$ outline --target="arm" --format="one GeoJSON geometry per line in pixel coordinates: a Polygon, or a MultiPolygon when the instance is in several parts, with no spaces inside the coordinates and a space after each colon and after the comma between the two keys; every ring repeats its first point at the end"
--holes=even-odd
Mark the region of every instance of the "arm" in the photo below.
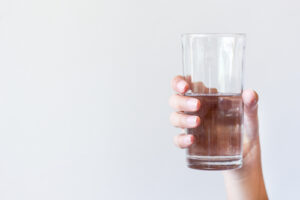
{"type": "Polygon", "coordinates": [[[232,200],[239,199],[251,200],[253,199],[260,200],[264,200],[268,199],[263,177],[261,161],[261,156],[259,136],[259,127],[257,109],[258,96],[253,90],[248,90],[243,93],[244,109],[244,139],[243,146],[244,150],[243,161],[243,167],[237,170],[225,171],[223,172],[226,188],[228,199],[232,200]]]}
{"type": "MultiPolygon", "coordinates": [[[[263,200],[268,199],[264,183],[261,164],[258,122],[257,109],[258,96],[254,90],[247,90],[243,92],[244,112],[244,128],[243,151],[243,167],[239,169],[226,171],[223,172],[226,188],[228,199],[233,200],[263,200]]],[[[196,111],[200,109],[201,102],[191,97],[182,96],[189,88],[188,83],[180,76],[176,76],[172,82],[172,88],[180,95],[174,95],[171,97],[169,102],[171,107],[178,111],[196,111]]],[[[189,128],[198,126],[201,120],[195,116],[191,116],[177,112],[171,114],[170,120],[173,125],[180,128],[189,128]]],[[[194,141],[193,135],[186,135],[185,133],[175,136],[174,141],[177,146],[181,148],[188,148],[194,141]]]]}

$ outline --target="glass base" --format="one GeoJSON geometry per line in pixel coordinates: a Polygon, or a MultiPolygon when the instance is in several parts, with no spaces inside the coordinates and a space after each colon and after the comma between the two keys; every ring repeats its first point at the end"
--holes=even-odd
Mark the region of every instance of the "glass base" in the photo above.
{"type": "Polygon", "coordinates": [[[242,167],[242,156],[201,156],[191,155],[187,155],[187,157],[188,167],[193,169],[206,170],[224,170],[237,169],[242,167]]]}

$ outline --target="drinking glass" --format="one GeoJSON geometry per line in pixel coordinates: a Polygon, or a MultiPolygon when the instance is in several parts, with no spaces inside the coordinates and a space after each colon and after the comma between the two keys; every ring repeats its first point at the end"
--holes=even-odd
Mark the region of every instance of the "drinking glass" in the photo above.
{"type": "Polygon", "coordinates": [[[188,134],[192,134],[195,138],[194,142],[187,150],[187,160],[189,168],[209,170],[222,170],[240,168],[242,165],[242,143],[243,121],[243,102],[241,97],[243,90],[243,73],[245,45],[245,34],[182,34],[183,60],[183,74],[189,85],[189,89],[184,96],[189,96],[200,100],[200,109],[196,112],[184,112],[191,115],[196,115],[200,117],[200,125],[195,128],[190,128],[186,130],[188,134]]]}

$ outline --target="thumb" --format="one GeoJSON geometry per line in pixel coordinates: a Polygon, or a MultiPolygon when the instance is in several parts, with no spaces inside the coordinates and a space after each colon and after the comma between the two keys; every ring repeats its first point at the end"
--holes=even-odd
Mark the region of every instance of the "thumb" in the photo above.
{"type": "Polygon", "coordinates": [[[243,92],[242,96],[244,104],[244,122],[245,132],[248,137],[252,138],[256,138],[257,135],[258,137],[258,126],[259,128],[258,119],[258,95],[254,90],[250,89],[248,89],[243,92]]]}

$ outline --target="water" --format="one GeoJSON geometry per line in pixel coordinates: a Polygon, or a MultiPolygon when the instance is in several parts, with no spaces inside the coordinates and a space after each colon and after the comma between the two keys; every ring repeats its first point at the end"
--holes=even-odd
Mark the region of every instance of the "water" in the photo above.
{"type": "Polygon", "coordinates": [[[187,158],[188,166],[195,169],[218,170],[232,169],[241,167],[242,163],[242,134],[243,112],[243,104],[241,95],[231,94],[188,94],[185,96],[191,96],[200,100],[201,104],[200,110],[196,112],[185,112],[188,114],[200,116],[201,121],[199,126],[195,128],[187,129],[187,134],[193,134],[195,138],[193,145],[187,150],[187,158]]]}

